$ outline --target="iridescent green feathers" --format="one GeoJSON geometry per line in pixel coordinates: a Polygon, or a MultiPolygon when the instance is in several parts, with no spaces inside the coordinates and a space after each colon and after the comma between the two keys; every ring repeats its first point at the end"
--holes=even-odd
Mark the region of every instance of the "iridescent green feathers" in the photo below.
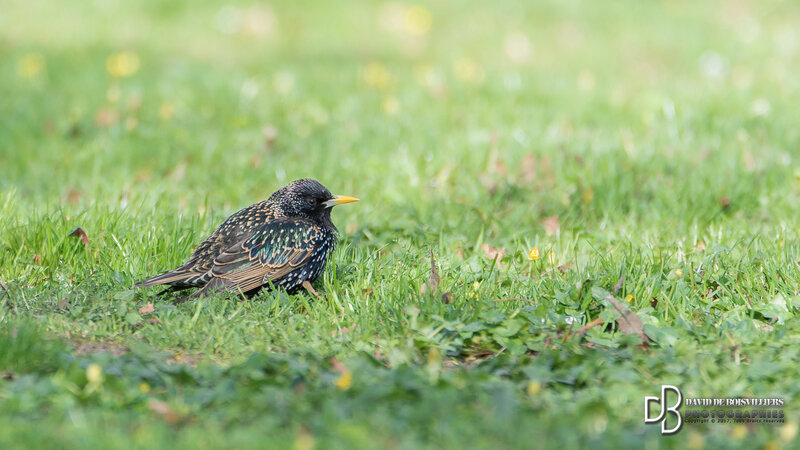
{"type": "Polygon", "coordinates": [[[250,294],[263,287],[281,287],[291,292],[300,287],[304,281],[312,281],[318,277],[334,247],[336,230],[330,219],[330,209],[333,205],[357,200],[349,197],[336,197],[315,180],[303,179],[294,182],[271,195],[269,199],[243,209],[230,217],[205,240],[201,243],[184,264],[170,272],[139,282],[137,286],[169,285],[175,290],[193,287],[202,288],[189,297],[198,297],[223,289],[245,294],[250,294]]]}

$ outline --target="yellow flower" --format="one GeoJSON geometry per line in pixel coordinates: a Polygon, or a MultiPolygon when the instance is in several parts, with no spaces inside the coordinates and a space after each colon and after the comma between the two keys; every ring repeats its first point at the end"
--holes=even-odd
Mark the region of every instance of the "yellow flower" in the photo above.
{"type": "Polygon", "coordinates": [[[174,113],[174,106],[168,102],[163,102],[159,108],[158,113],[159,117],[163,120],[169,120],[173,117],[174,113]]]}
{"type": "Polygon", "coordinates": [[[541,390],[542,387],[540,382],[536,381],[531,381],[526,388],[526,393],[530,396],[534,396],[538,394],[541,390]]]}
{"type": "Polygon", "coordinates": [[[798,425],[794,422],[789,422],[782,426],[780,430],[781,439],[786,442],[790,442],[796,437],[798,430],[798,425]]]}
{"type": "Polygon", "coordinates": [[[391,81],[391,75],[386,67],[382,64],[378,62],[371,62],[363,69],[363,78],[368,85],[381,89],[387,87],[391,81]]]}
{"type": "Polygon", "coordinates": [[[90,364],[86,370],[86,376],[89,383],[94,385],[98,385],[102,383],[103,379],[102,368],[97,364],[90,364]]]}
{"type": "Polygon", "coordinates": [[[388,115],[392,115],[398,112],[399,108],[399,102],[395,97],[391,96],[385,98],[382,103],[382,109],[384,113],[388,115]]]}
{"type": "Polygon", "coordinates": [[[538,260],[540,255],[539,253],[539,249],[535,247],[532,247],[528,253],[528,259],[532,261],[534,261],[538,260]]]}
{"type": "Polygon", "coordinates": [[[340,375],[335,381],[334,384],[338,390],[346,390],[350,388],[352,384],[352,373],[348,370],[344,370],[340,375]]]}
{"type": "Polygon", "coordinates": [[[142,394],[146,394],[150,392],[150,387],[148,383],[143,381],[143,382],[140,383],[139,388],[139,389],[142,394]]]}
{"type": "Polygon", "coordinates": [[[469,296],[469,298],[475,298],[477,297],[477,293],[480,287],[480,282],[476,281],[473,284],[472,291],[469,296]]]}
{"type": "Polygon", "coordinates": [[[633,294],[629,294],[625,297],[625,301],[629,303],[631,303],[635,300],[635,296],[633,294]]]}
{"type": "Polygon", "coordinates": [[[295,438],[294,447],[295,450],[312,450],[315,446],[314,437],[307,431],[301,431],[299,435],[295,438]]]}
{"type": "Polygon", "coordinates": [[[29,53],[20,58],[17,64],[17,73],[22,77],[27,78],[31,78],[39,74],[45,68],[45,58],[39,53],[29,53]]]}
{"type": "Polygon", "coordinates": [[[109,74],[115,77],[120,78],[131,76],[137,72],[140,66],[139,56],[135,52],[129,51],[124,51],[110,55],[106,62],[106,68],[109,74]]]}
{"type": "Polygon", "coordinates": [[[704,448],[704,437],[700,434],[695,432],[691,432],[688,437],[688,448],[692,450],[700,450],[704,448]]]}
{"type": "Polygon", "coordinates": [[[483,68],[479,66],[477,62],[469,58],[462,58],[454,63],[453,70],[457,78],[458,78],[464,81],[480,83],[484,79],[485,75],[483,68]]]}
{"type": "Polygon", "coordinates": [[[675,272],[676,277],[681,277],[683,274],[682,270],[680,269],[676,269],[675,272]]]}
{"type": "Polygon", "coordinates": [[[432,16],[429,10],[423,6],[419,5],[413,5],[406,8],[405,21],[405,26],[406,30],[409,34],[421,36],[427,33],[431,28],[433,20],[432,16]]]}

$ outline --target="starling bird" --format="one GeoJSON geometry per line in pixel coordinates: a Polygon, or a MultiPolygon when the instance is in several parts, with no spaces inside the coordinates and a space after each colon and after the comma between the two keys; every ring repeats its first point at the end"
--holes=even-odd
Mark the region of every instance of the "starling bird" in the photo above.
{"type": "Polygon", "coordinates": [[[210,295],[216,291],[228,290],[250,296],[263,287],[280,287],[291,293],[296,292],[305,281],[313,282],[321,273],[334,248],[337,230],[330,218],[332,206],[358,201],[355,197],[332,195],[328,189],[314,179],[300,179],[275,192],[267,199],[244,209],[231,216],[197,247],[185,263],[172,271],[137,283],[137,287],[160,285],[170,285],[164,293],[196,287],[201,289],[182,300],[210,295]]]}

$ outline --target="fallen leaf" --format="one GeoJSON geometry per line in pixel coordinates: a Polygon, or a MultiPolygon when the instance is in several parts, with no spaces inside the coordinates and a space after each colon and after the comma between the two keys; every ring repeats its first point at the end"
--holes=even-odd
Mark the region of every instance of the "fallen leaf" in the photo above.
{"type": "Polygon", "coordinates": [[[552,216],[544,219],[541,223],[545,229],[547,236],[551,236],[555,234],[559,231],[559,220],[557,216],[552,216]]]}
{"type": "Polygon", "coordinates": [[[116,123],[119,119],[119,114],[117,111],[107,108],[101,108],[95,116],[95,121],[96,125],[101,126],[108,126],[116,123]]]}
{"type": "Polygon", "coordinates": [[[483,243],[481,248],[487,257],[497,262],[498,266],[500,266],[500,263],[506,252],[505,248],[497,248],[493,247],[486,243],[483,243]]]}
{"type": "Polygon", "coordinates": [[[496,159],[493,169],[493,173],[495,173],[502,177],[506,176],[507,172],[506,166],[502,160],[498,159],[497,161],[496,159]]]}
{"type": "Polygon", "coordinates": [[[139,309],[139,313],[143,315],[148,314],[154,312],[154,307],[152,303],[148,302],[148,303],[139,309]]]}
{"type": "Polygon", "coordinates": [[[32,259],[34,264],[41,265],[42,261],[42,258],[40,254],[34,254],[33,258],[32,259]]]}
{"type": "Polygon", "coordinates": [[[560,272],[565,273],[569,271],[573,266],[574,268],[574,263],[570,263],[566,265],[561,265],[557,266],[557,268],[560,272]]]}
{"type": "Polygon", "coordinates": [[[528,154],[522,161],[521,169],[522,177],[525,182],[529,184],[535,180],[536,176],[536,170],[537,160],[535,154],[528,154]]]}
{"type": "Polygon", "coordinates": [[[630,309],[623,303],[617,299],[612,295],[607,293],[605,298],[620,315],[616,320],[619,330],[624,334],[634,334],[642,340],[642,346],[646,347],[648,343],[648,339],[644,331],[642,322],[638,315],[630,309]]]}
{"type": "Polygon", "coordinates": [[[497,182],[492,178],[484,174],[483,174],[478,177],[480,182],[488,191],[490,197],[492,197],[496,194],[498,187],[497,182]]]}
{"type": "Polygon", "coordinates": [[[452,294],[448,291],[443,294],[442,295],[442,299],[443,303],[448,304],[452,303],[453,299],[453,298],[452,294]]]}
{"type": "Polygon", "coordinates": [[[80,190],[73,187],[69,187],[66,194],[66,202],[69,204],[76,204],[80,199],[83,195],[83,191],[80,190]]]}
{"type": "Polygon", "coordinates": [[[262,128],[262,132],[264,139],[264,149],[269,152],[273,147],[278,135],[278,130],[272,125],[267,125],[262,128]]]}
{"type": "Polygon", "coordinates": [[[430,254],[431,266],[429,278],[428,283],[421,286],[421,293],[429,292],[433,294],[437,291],[440,280],[433,252],[434,251],[430,250],[430,254]]]}
{"type": "Polygon", "coordinates": [[[720,205],[725,209],[727,209],[730,205],[731,201],[729,197],[725,196],[720,199],[720,205]]]}
{"type": "Polygon", "coordinates": [[[616,293],[623,287],[625,278],[625,275],[622,275],[618,280],[618,282],[614,285],[613,290],[614,293],[616,293]]]}
{"type": "Polygon", "coordinates": [[[154,317],[150,318],[149,317],[148,322],[152,325],[157,325],[161,323],[160,320],[154,317]]]}
{"type": "Polygon", "coordinates": [[[85,246],[88,246],[89,242],[88,236],[86,232],[80,227],[79,227],[72,231],[69,236],[77,237],[82,241],[85,246]]]}
{"type": "Polygon", "coordinates": [[[151,399],[147,405],[150,410],[160,415],[168,424],[172,425],[178,422],[180,416],[175,412],[173,408],[166,403],[162,401],[154,399],[151,399]]]}

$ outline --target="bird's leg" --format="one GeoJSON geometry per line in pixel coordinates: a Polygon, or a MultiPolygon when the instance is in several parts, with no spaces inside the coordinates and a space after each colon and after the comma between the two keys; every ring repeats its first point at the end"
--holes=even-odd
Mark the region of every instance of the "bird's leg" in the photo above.
{"type": "Polygon", "coordinates": [[[321,297],[313,287],[310,282],[307,280],[302,283],[302,285],[308,292],[314,296],[319,299],[321,299],[321,297]]]}

